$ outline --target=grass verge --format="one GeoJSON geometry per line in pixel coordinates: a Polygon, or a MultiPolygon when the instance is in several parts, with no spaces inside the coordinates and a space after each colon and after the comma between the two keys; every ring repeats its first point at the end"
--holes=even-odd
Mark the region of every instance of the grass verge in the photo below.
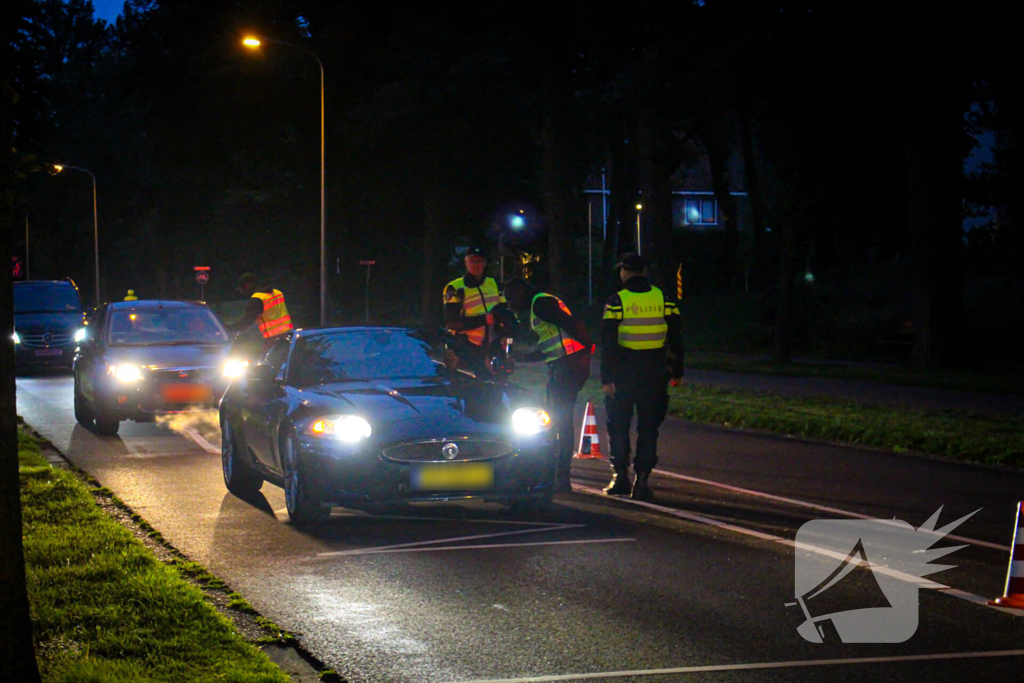
{"type": "Polygon", "coordinates": [[[19,459],[26,567],[38,662],[45,681],[66,683],[213,682],[286,683],[290,679],[262,652],[244,640],[227,619],[206,602],[200,589],[184,579],[175,566],[160,562],[133,534],[100,509],[87,486],[69,471],[51,467],[30,435],[20,434],[19,459]]]}
{"type": "MultiPolygon", "coordinates": [[[[670,389],[670,415],[692,421],[842,443],[884,448],[899,452],[917,452],[965,462],[1024,468],[1024,416],[989,416],[960,411],[927,411],[868,405],[826,398],[797,398],[762,392],[730,390],[706,385],[685,384],[670,389]]],[[[538,364],[521,364],[513,377],[515,382],[544,397],[546,370],[538,364]]],[[[598,378],[591,377],[580,394],[579,401],[604,401],[598,378]]]]}
{"type": "Polygon", "coordinates": [[[689,352],[686,356],[686,368],[794,377],[807,377],[864,381],[903,386],[984,393],[1020,394],[1024,385],[1024,369],[1014,366],[1008,366],[1002,371],[974,371],[951,369],[922,369],[899,365],[881,364],[799,361],[782,365],[774,363],[767,359],[705,352],[689,352]]]}

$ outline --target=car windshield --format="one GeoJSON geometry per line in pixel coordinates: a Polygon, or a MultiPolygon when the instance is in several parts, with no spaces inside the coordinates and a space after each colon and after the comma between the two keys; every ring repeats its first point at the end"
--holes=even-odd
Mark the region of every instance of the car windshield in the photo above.
{"type": "Polygon", "coordinates": [[[18,285],[14,287],[15,313],[58,312],[82,312],[82,307],[77,290],[70,284],[53,283],[47,284],[18,285]]]}
{"type": "Polygon", "coordinates": [[[176,344],[207,344],[224,343],[228,341],[227,333],[210,310],[198,307],[169,308],[146,308],[119,310],[109,313],[108,343],[113,346],[176,344]]]}
{"type": "Polygon", "coordinates": [[[404,331],[394,330],[355,330],[342,332],[301,337],[296,343],[290,376],[291,383],[298,386],[344,381],[358,381],[409,378],[430,378],[438,376],[441,366],[430,358],[430,345],[404,331]]]}

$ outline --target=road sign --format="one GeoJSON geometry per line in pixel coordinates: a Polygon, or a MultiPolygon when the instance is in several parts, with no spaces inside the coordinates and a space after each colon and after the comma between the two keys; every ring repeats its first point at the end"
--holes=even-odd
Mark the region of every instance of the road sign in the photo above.
{"type": "Polygon", "coordinates": [[[361,260],[360,262],[359,260],[359,265],[370,266],[375,265],[377,261],[373,260],[361,260]]]}
{"type": "Polygon", "coordinates": [[[205,285],[209,280],[209,271],[196,271],[196,281],[201,285],[205,285]]]}

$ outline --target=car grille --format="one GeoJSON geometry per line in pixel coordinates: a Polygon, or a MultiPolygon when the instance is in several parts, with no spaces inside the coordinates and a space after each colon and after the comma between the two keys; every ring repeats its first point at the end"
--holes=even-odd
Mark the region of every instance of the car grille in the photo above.
{"type": "Polygon", "coordinates": [[[52,346],[62,346],[70,344],[73,336],[71,333],[23,334],[19,333],[20,342],[26,347],[37,348],[44,348],[52,346]],[[49,341],[43,338],[47,336],[51,337],[49,341]]]}
{"type": "Polygon", "coordinates": [[[206,383],[216,383],[220,378],[220,373],[219,368],[203,367],[188,367],[186,368],[171,368],[155,370],[150,371],[149,376],[159,384],[168,383],[189,383],[193,382],[206,383]]]}
{"type": "Polygon", "coordinates": [[[466,439],[446,439],[404,444],[383,450],[383,457],[396,462],[459,462],[495,459],[511,453],[513,449],[511,444],[501,441],[466,439]],[[442,449],[448,443],[456,444],[459,453],[450,459],[445,456],[442,449]]]}

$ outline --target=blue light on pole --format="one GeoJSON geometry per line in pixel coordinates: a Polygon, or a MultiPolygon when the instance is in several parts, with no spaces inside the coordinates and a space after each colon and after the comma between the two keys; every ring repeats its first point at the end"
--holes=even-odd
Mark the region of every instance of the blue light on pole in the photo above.
{"type": "Polygon", "coordinates": [[[521,215],[512,215],[509,219],[509,224],[512,229],[517,230],[522,229],[525,225],[526,222],[524,217],[521,215]]]}

